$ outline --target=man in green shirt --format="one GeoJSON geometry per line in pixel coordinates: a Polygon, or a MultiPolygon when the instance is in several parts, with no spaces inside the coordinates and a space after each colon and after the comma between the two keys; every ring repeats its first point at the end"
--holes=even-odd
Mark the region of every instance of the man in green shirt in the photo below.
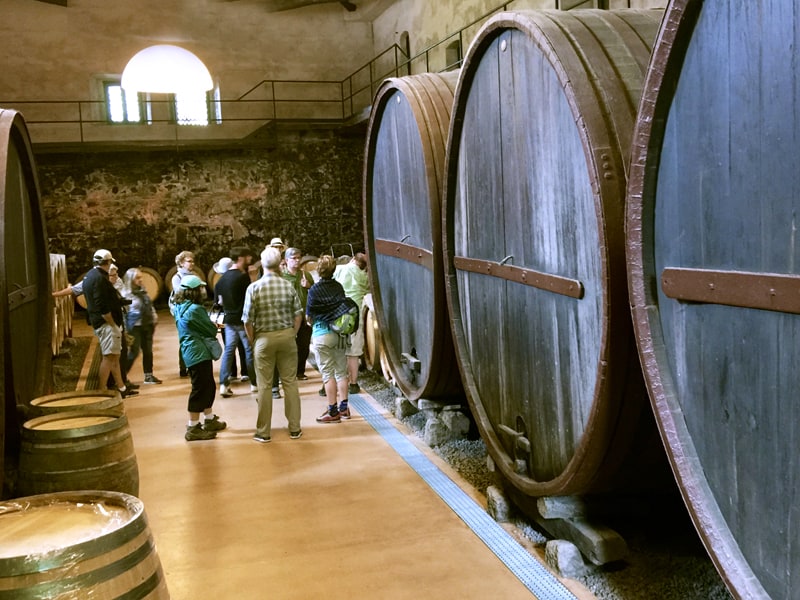
{"type": "MultiPolygon", "coordinates": [[[[305,315],[308,294],[308,290],[314,282],[310,274],[300,267],[300,262],[303,256],[301,250],[290,246],[285,253],[286,268],[282,273],[283,278],[291,282],[299,298],[305,315]]],[[[303,319],[296,337],[296,342],[298,351],[297,374],[297,380],[304,381],[309,378],[305,375],[306,362],[309,356],[310,342],[312,329],[303,319]]]]}
{"type": "MultiPolygon", "coordinates": [[[[347,297],[351,298],[359,307],[359,314],[361,314],[363,298],[369,291],[369,282],[367,272],[367,256],[363,253],[357,252],[347,264],[337,266],[332,278],[341,284],[347,297]]],[[[364,342],[364,330],[363,323],[359,319],[359,325],[355,332],[350,335],[350,345],[346,352],[348,365],[349,384],[348,393],[358,393],[360,389],[358,383],[358,378],[360,359],[363,354],[364,342]]]]}

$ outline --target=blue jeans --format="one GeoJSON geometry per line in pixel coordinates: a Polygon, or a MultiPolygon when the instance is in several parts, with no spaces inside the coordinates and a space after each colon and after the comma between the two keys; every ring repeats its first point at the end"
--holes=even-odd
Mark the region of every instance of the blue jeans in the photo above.
{"type": "Polygon", "coordinates": [[[257,380],[253,360],[253,351],[248,339],[243,325],[234,325],[226,324],[224,328],[225,340],[225,346],[222,357],[220,371],[220,384],[229,385],[232,368],[234,362],[238,344],[240,340],[244,346],[246,358],[247,372],[250,378],[251,385],[257,385],[257,380]]]}

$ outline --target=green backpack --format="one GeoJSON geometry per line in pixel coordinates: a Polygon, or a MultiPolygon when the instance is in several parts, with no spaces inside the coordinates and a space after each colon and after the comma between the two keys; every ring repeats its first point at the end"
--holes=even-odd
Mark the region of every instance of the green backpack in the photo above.
{"type": "Polygon", "coordinates": [[[348,308],[346,312],[332,321],[329,325],[330,329],[340,335],[349,335],[355,332],[358,327],[359,319],[359,314],[358,305],[350,298],[345,298],[341,306],[348,308]]]}

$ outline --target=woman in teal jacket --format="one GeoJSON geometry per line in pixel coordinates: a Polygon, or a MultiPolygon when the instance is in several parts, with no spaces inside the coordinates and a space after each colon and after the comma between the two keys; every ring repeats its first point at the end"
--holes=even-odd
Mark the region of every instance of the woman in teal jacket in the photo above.
{"type": "Polygon", "coordinates": [[[213,357],[204,340],[209,337],[216,341],[217,329],[210,319],[202,303],[205,282],[195,275],[188,275],[181,280],[179,290],[175,293],[173,311],[179,335],[180,351],[189,373],[192,387],[188,400],[189,419],[185,436],[186,441],[205,440],[216,438],[216,432],[226,428],[226,423],[213,413],[212,408],[216,392],[216,383],[213,373],[213,357]],[[204,421],[200,423],[200,413],[203,413],[204,421]]]}

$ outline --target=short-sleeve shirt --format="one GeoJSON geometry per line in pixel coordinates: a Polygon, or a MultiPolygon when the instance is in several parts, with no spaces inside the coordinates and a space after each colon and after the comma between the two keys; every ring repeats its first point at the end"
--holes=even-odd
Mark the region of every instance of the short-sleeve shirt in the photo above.
{"type": "Polygon", "coordinates": [[[264,276],[255,282],[250,284],[246,291],[242,317],[242,322],[251,324],[256,334],[294,327],[295,317],[303,314],[303,309],[293,285],[282,277],[271,272],[267,272],[264,276]]]}

